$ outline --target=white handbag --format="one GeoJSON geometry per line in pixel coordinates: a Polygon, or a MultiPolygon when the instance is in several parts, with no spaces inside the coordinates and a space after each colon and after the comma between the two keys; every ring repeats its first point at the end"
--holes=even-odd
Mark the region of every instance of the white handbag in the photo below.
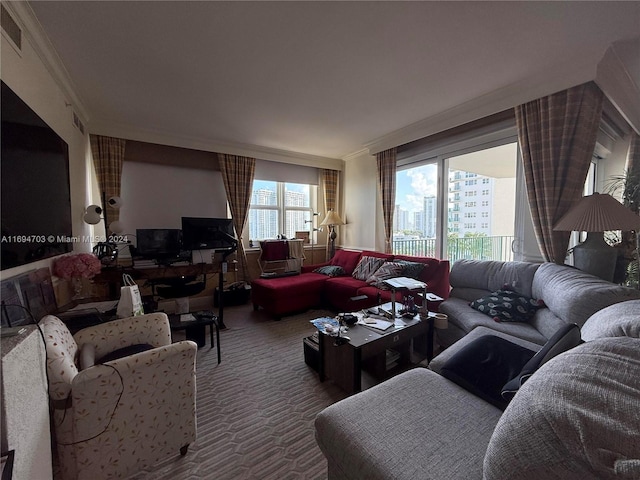
{"type": "Polygon", "coordinates": [[[129,274],[123,274],[123,285],[121,288],[120,298],[117,309],[117,318],[123,318],[142,315],[144,314],[142,301],[138,286],[129,274]]]}

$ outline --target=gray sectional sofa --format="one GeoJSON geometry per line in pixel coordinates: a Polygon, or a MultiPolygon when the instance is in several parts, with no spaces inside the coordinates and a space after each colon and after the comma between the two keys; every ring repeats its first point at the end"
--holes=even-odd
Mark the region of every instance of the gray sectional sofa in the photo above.
{"type": "Polygon", "coordinates": [[[495,261],[459,260],[452,265],[450,275],[451,291],[449,297],[439,306],[439,311],[448,315],[449,323],[447,330],[437,330],[439,344],[446,348],[458,341],[478,327],[482,327],[514,336],[531,343],[542,345],[565,323],[575,323],[580,326],[594,313],[612,304],[627,300],[640,298],[640,291],[610,283],[571,267],[552,263],[505,262],[495,261]],[[505,286],[525,296],[544,301],[545,308],[540,308],[529,322],[496,322],[489,316],[470,307],[469,303],[505,286]]]}
{"type": "MultiPolygon", "coordinates": [[[[570,314],[567,307],[553,312],[563,313],[569,321],[580,320],[583,343],[549,360],[526,381],[503,412],[430,369],[416,368],[326,408],[316,417],[316,439],[328,462],[328,479],[395,479],[402,480],[429,479],[544,480],[640,479],[640,325],[640,300],[632,300],[612,305],[591,315],[588,320],[570,314]]],[[[529,345],[533,351],[541,345],[481,326],[472,332],[492,333],[529,345]]],[[[461,350],[466,345],[464,341],[455,344],[441,355],[461,350]]],[[[551,297],[553,306],[565,292],[558,291],[551,297]]],[[[533,291],[550,292],[546,285],[538,284],[533,291]]],[[[598,302],[598,295],[592,292],[585,302],[594,297],[598,302]]],[[[553,288],[552,279],[545,277],[549,288],[553,288]]]]}

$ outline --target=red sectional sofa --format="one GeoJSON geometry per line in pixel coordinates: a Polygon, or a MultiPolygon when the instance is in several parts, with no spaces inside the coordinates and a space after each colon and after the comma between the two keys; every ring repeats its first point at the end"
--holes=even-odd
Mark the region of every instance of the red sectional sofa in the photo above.
{"type": "MultiPolygon", "coordinates": [[[[362,251],[338,250],[330,262],[303,267],[300,275],[274,278],[260,278],[252,281],[252,302],[256,310],[261,307],[271,315],[278,317],[316,307],[326,307],[341,312],[354,311],[376,305],[379,294],[383,303],[391,300],[391,291],[380,289],[352,276],[361,258],[365,256],[382,258],[386,261],[401,260],[426,264],[418,279],[426,283],[429,291],[445,299],[449,297],[449,261],[426,257],[394,255],[370,251],[362,251]],[[341,276],[331,277],[324,274],[314,272],[317,268],[330,265],[343,267],[345,274],[341,276]],[[363,296],[367,297],[357,300],[352,298],[363,296]]],[[[437,311],[439,302],[428,302],[428,308],[433,311],[437,311]]],[[[402,293],[398,292],[396,296],[399,301],[402,293]]]]}

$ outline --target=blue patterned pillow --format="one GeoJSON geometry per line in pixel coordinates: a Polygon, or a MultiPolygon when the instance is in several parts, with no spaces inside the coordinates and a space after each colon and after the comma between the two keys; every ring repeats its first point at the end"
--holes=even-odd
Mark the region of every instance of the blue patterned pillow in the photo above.
{"type": "Polygon", "coordinates": [[[533,299],[522,295],[514,291],[508,290],[498,290],[486,296],[469,303],[471,307],[491,317],[497,322],[525,322],[531,319],[538,309],[544,307],[544,303],[540,300],[533,299]]]}
{"type": "Polygon", "coordinates": [[[419,279],[422,272],[427,265],[423,263],[407,261],[408,260],[394,260],[395,263],[399,263],[404,267],[402,272],[402,276],[403,276],[415,279],[419,279]]]}
{"type": "Polygon", "coordinates": [[[323,274],[332,277],[340,276],[345,275],[345,271],[341,266],[327,265],[328,266],[319,267],[312,272],[323,274]]]}
{"type": "Polygon", "coordinates": [[[375,273],[385,261],[384,258],[368,256],[362,256],[358,264],[354,270],[352,276],[357,279],[365,281],[375,273]]]}

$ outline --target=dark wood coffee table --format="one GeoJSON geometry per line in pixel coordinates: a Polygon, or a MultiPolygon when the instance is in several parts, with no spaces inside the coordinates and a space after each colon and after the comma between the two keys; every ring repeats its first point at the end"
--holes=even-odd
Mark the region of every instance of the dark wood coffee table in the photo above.
{"type": "Polygon", "coordinates": [[[426,343],[421,349],[419,345],[415,345],[420,351],[428,351],[429,342],[433,342],[433,319],[422,321],[417,316],[412,320],[403,319],[407,326],[402,327],[392,327],[383,331],[359,324],[350,327],[346,335],[350,338],[350,342],[339,345],[335,345],[336,338],[322,333],[319,336],[319,378],[323,382],[327,377],[351,395],[362,390],[361,378],[363,365],[367,364],[373,368],[377,377],[386,375],[386,349],[393,349],[401,355],[398,361],[399,366],[405,365],[410,362],[411,348],[411,341],[426,343]]]}
{"type": "Polygon", "coordinates": [[[218,365],[221,361],[220,339],[218,317],[210,312],[204,312],[192,312],[191,314],[196,319],[191,321],[181,321],[181,314],[173,314],[169,315],[170,326],[172,331],[185,330],[185,335],[187,339],[195,342],[200,348],[206,345],[206,326],[210,327],[210,338],[211,348],[215,345],[217,346],[218,365]],[[214,327],[216,334],[216,340],[214,343],[214,327]]]}

